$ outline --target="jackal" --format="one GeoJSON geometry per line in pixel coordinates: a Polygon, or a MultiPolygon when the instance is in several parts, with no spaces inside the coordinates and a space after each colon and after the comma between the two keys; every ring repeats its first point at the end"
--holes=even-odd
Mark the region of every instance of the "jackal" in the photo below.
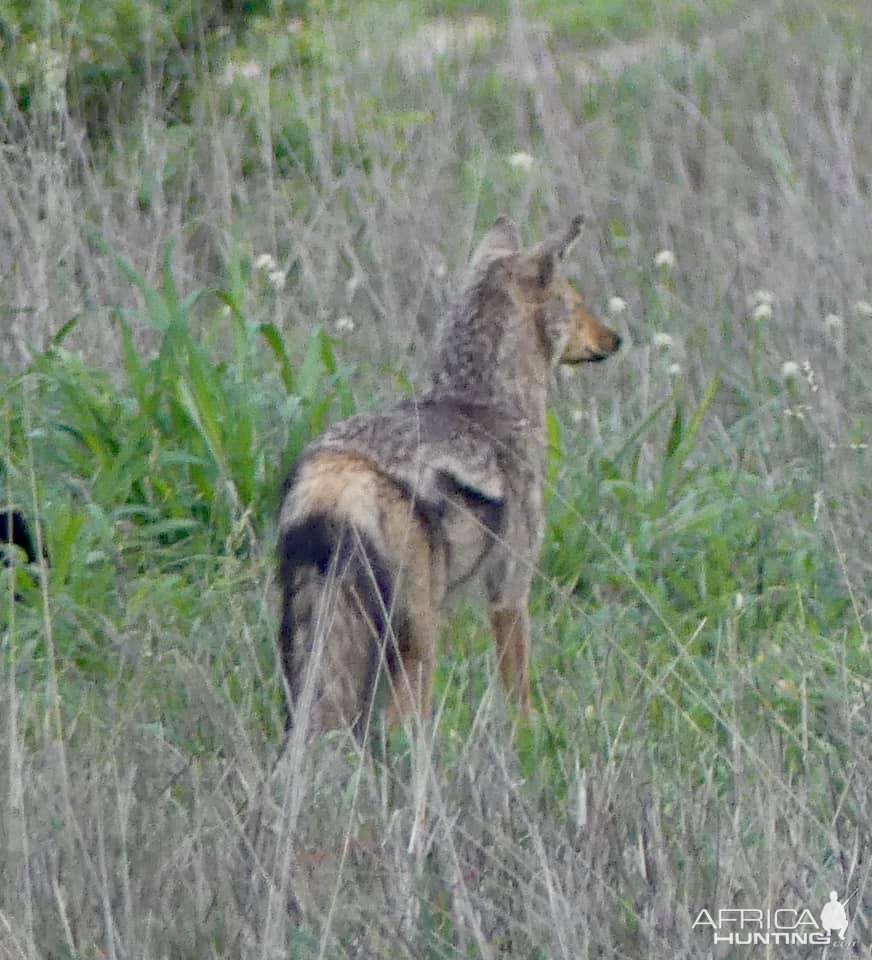
{"type": "Polygon", "coordinates": [[[279,577],[282,594],[278,648],[290,691],[289,722],[303,713],[315,731],[351,725],[359,735],[368,722],[379,677],[388,678],[390,720],[414,710],[427,717],[440,616],[462,590],[477,587],[487,600],[502,680],[524,715],[530,708],[528,596],[544,528],[542,489],[546,455],[546,390],[555,365],[601,360],[618,350],[621,338],[590,315],[575,290],[556,269],[580,231],[581,217],[566,230],[524,251],[515,226],[499,217],[478,246],[459,300],[443,321],[422,391],[379,414],[361,413],[339,423],[307,446],[285,483],[279,519],[279,577]]]}

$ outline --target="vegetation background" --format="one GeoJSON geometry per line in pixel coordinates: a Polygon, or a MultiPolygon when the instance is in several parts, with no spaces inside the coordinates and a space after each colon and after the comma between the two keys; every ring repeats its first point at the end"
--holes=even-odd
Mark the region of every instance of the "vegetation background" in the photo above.
{"type": "Polygon", "coordinates": [[[856,956],[872,944],[872,803],[869,512],[870,508],[872,128],[872,18],[861,0],[443,0],[348,2],[337,0],[0,0],[0,497],[37,520],[51,566],[8,568],[0,604],[0,949],[2,958],[680,957],[751,956],[691,927],[701,909],[808,907],[817,915],[830,890],[859,892],[849,909],[856,956]],[[530,242],[580,210],[588,224],[571,269],[593,311],[611,315],[627,346],[613,362],[559,380],[549,424],[548,532],[534,599],[535,720],[518,732],[495,686],[489,641],[474,610],[459,610],[442,640],[432,752],[411,734],[363,759],[346,745],[330,764],[308,754],[278,762],[283,704],[273,651],[273,512],[282,469],[327,421],[409,390],[474,241],[498,212],[514,216],[530,242]]]}

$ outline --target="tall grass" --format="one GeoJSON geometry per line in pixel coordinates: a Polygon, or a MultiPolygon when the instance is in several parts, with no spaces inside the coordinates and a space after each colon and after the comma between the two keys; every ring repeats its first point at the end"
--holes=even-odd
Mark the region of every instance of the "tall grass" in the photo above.
{"type": "Polygon", "coordinates": [[[477,19],[430,23],[417,7],[361,5],[353,21],[317,7],[267,10],[170,57],[186,67],[183,99],[158,67],[141,79],[126,113],[99,123],[77,100],[80,68],[60,99],[25,98],[26,73],[7,89],[0,177],[2,496],[34,518],[50,562],[3,569],[0,740],[0,945],[9,957],[480,957],[711,956],[711,936],[690,927],[701,908],[822,906],[831,890],[858,890],[849,935],[868,946],[870,780],[868,478],[870,268],[866,241],[872,113],[861,82],[870,33],[859,8],[801,1],[759,6],[753,19],[644,4],[645,22],[620,21],[637,43],[597,48],[621,5],[589,5],[595,23],[564,32],[573,8],[482,5],[477,19]],[[282,691],[273,655],[272,520],[282,472],[309,437],[351,411],[410,390],[475,237],[498,211],[513,215],[531,240],[580,209],[590,226],[572,267],[591,309],[612,315],[628,346],[612,363],[559,378],[549,422],[548,532],[533,597],[535,719],[518,731],[493,679],[491,645],[474,608],[458,610],[442,637],[432,742],[410,731],[362,753],[344,741],[282,752],[282,691]]]}

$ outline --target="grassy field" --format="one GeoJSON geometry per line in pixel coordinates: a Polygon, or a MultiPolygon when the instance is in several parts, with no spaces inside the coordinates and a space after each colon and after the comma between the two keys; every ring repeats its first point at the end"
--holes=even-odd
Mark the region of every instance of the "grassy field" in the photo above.
{"type": "Polygon", "coordinates": [[[51,566],[3,570],[0,624],[0,958],[580,958],[812,956],[812,948],[713,946],[711,929],[691,928],[701,909],[820,909],[833,889],[851,900],[848,955],[868,956],[872,942],[872,728],[870,512],[872,104],[866,93],[872,26],[862,4],[809,0],[324,2],[0,3],[0,503],[19,505],[37,523],[51,566]],[[475,607],[459,609],[442,638],[432,744],[401,733],[366,755],[330,742],[280,760],[283,698],[275,660],[274,513],[281,474],[305,442],[332,420],[410,391],[474,242],[498,212],[513,216],[530,242],[579,211],[588,224],[569,268],[589,306],[623,333],[625,349],[609,363],[558,378],[549,415],[548,530],[533,597],[535,719],[518,730],[495,682],[490,643],[475,607]]]}

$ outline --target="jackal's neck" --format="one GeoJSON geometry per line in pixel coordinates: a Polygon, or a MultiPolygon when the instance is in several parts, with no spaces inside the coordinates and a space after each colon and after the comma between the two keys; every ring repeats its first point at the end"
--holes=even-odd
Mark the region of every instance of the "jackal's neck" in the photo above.
{"type": "Polygon", "coordinates": [[[528,428],[544,434],[548,367],[533,333],[533,328],[520,314],[518,306],[508,291],[493,288],[474,292],[445,318],[429,368],[426,390],[431,397],[456,399],[490,408],[509,423],[527,422],[528,428]]]}

